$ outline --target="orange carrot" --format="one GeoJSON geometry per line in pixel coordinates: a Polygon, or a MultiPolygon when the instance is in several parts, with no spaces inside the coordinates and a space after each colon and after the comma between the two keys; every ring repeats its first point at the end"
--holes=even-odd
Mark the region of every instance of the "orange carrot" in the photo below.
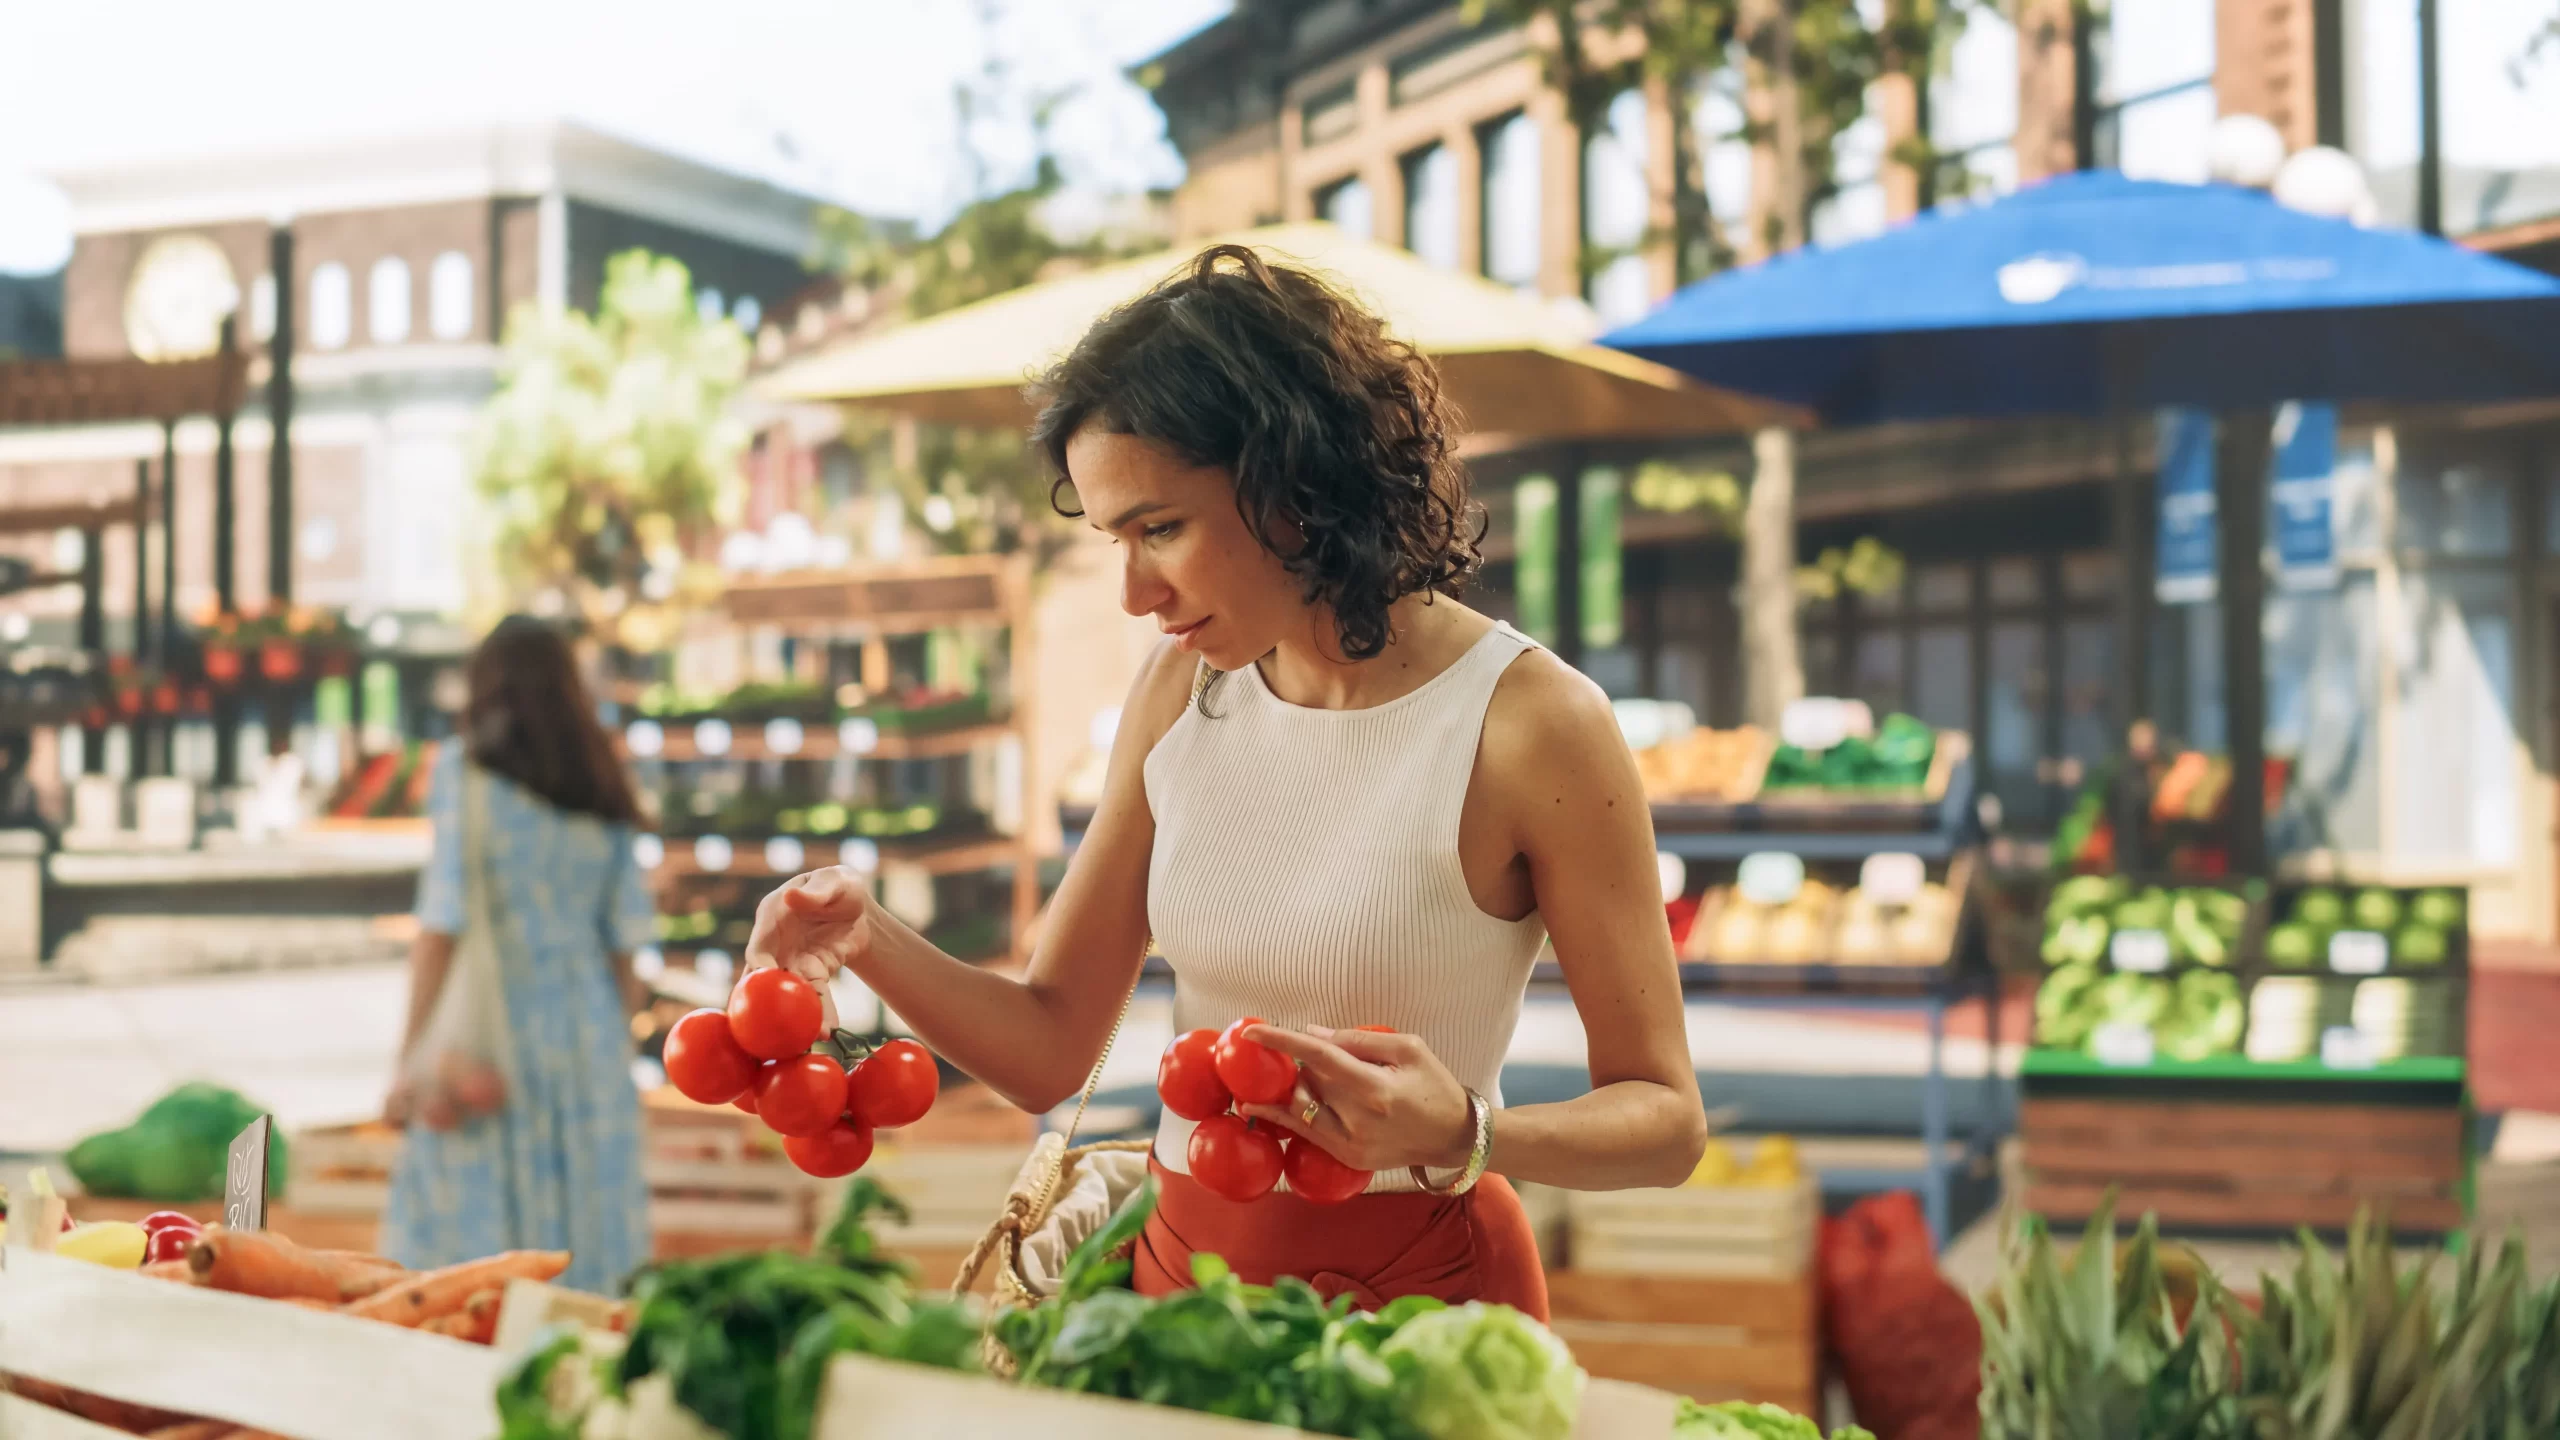
{"type": "Polygon", "coordinates": [[[404,1271],[405,1267],[385,1256],[363,1251],[332,1249],[319,1249],[311,1251],[314,1255],[334,1264],[350,1266],[385,1269],[396,1272],[404,1271]]]}
{"type": "Polygon", "coordinates": [[[567,1252],[513,1251],[415,1275],[343,1308],[343,1313],[413,1327],[426,1321],[461,1309],[481,1290],[502,1289],[511,1279],[551,1280],[566,1270],[571,1257],[567,1252]]]}
{"type": "Polygon", "coordinates": [[[271,1232],[244,1232],[209,1226],[188,1253],[187,1262],[194,1283],[228,1291],[276,1299],[304,1297],[337,1305],[381,1287],[367,1284],[385,1271],[336,1263],[271,1232]]]}
{"type": "Polygon", "coordinates": [[[215,1420],[193,1420],[151,1431],[146,1440],[218,1440],[233,1433],[236,1428],[231,1422],[215,1420]]]}

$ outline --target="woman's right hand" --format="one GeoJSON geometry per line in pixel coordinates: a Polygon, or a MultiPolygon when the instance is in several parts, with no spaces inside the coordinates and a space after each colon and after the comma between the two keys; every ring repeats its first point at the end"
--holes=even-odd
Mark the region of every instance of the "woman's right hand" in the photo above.
{"type": "MultiPolygon", "coordinates": [[[[745,953],[748,969],[778,965],[812,984],[827,998],[833,977],[848,966],[858,968],[870,953],[874,942],[874,903],[856,871],[840,866],[803,873],[771,893],[759,904],[754,929],[745,953]]],[[[829,1022],[832,1026],[832,1000],[829,996],[829,1022]]]]}

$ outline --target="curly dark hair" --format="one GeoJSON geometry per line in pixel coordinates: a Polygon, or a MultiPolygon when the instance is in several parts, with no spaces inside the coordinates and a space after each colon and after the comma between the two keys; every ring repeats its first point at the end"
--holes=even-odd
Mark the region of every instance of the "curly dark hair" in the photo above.
{"type": "Polygon", "coordinates": [[[1167,445],[1191,464],[1224,469],[1232,478],[1238,510],[1251,532],[1300,580],[1305,601],[1332,609],[1342,653],[1353,661],[1376,657],[1391,640],[1389,607],[1412,593],[1455,595],[1480,564],[1486,521],[1452,449],[1453,414],[1432,364],[1364,308],[1307,270],[1272,264],[1242,245],[1206,248],[1186,269],[1100,320],[1036,387],[1045,402],[1031,436],[1053,469],[1052,504],[1063,516],[1082,517],[1062,493],[1073,488],[1065,457],[1070,438],[1089,424],[1167,445]],[[1305,544],[1284,552],[1270,537],[1302,529],[1305,544]]]}

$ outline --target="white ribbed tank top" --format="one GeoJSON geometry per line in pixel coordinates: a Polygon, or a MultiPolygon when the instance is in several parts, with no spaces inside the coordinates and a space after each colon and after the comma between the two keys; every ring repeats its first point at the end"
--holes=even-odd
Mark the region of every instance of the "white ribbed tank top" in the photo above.
{"type": "MultiPolygon", "coordinates": [[[[1477,907],[1459,863],[1458,833],[1489,701],[1503,672],[1533,642],[1500,623],[1447,669],[1415,690],[1379,706],[1344,711],[1302,707],[1279,700],[1253,665],[1215,681],[1202,708],[1191,704],[1148,755],[1142,769],[1156,832],[1149,870],[1148,916],[1158,948],[1176,973],[1175,1029],[1220,1028],[1249,1013],[1281,1027],[1382,1025],[1423,1038],[1458,1079],[1498,1106],[1500,1069],[1520,1017],[1527,979],[1546,932],[1538,913],[1510,923],[1477,907]]],[[[1166,1111],[1158,1131],[1155,1156],[1169,1170],[1185,1174],[1192,1123],[1166,1111]]],[[[1402,1170],[1377,1175],[1372,1192],[1415,1188],[1402,1170]]]]}

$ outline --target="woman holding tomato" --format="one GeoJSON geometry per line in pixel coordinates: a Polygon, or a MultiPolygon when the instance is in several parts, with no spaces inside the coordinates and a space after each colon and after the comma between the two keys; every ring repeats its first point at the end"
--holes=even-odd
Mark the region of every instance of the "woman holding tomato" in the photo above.
{"type": "Polygon", "coordinates": [[[1482,537],[1433,367],[1315,276],[1224,245],[1101,322],[1050,372],[1033,441],[1054,466],[1060,512],[1083,518],[1124,549],[1123,609],[1154,618],[1165,637],[1128,696],[1098,810],[1019,979],[953,961],[876,905],[850,871],[801,875],[761,906],[748,963],[785,966],[816,982],[849,967],[937,1051],[1022,1108],[1043,1112],[1075,1094],[1104,1047],[1152,936],[1176,971],[1176,1040],[1161,1074],[1168,1105],[1152,1159],[1163,1196],[1136,1254],[1136,1285],[1151,1294],[1189,1284],[1191,1252],[1220,1253],[1249,1281],[1291,1274],[1369,1305],[1409,1293],[1505,1302],[1544,1316],[1544,1279],[1527,1221],[1503,1175],[1580,1190],[1677,1184],[1692,1171],[1706,1136],[1639,778],[1601,690],[1516,631],[1456,602],[1482,537]],[[1498,1081],[1535,956],[1551,940],[1588,1038],[1591,1089],[1571,1101],[1502,1109],[1498,1081]]]}

